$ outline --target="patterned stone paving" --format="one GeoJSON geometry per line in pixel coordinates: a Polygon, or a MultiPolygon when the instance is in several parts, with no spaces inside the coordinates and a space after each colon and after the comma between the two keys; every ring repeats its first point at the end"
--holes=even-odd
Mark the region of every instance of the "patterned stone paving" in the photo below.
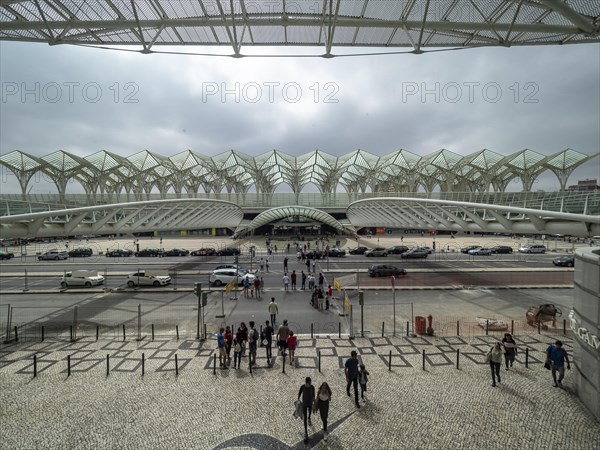
{"type": "MultiPolygon", "coordinates": [[[[512,371],[502,370],[502,384],[492,389],[488,366],[483,357],[496,338],[487,335],[472,340],[461,337],[390,338],[384,337],[353,339],[332,337],[314,338],[300,336],[295,367],[283,366],[281,357],[267,365],[265,350],[259,347],[256,367],[250,372],[245,358],[241,369],[214,369],[215,342],[188,340],[97,341],[83,339],[75,342],[56,341],[11,343],[0,345],[0,449],[62,448],[87,448],[136,449],[142,448],[247,449],[357,449],[468,449],[473,448],[598,449],[599,424],[587,414],[573,391],[573,374],[568,372],[564,389],[552,388],[550,374],[542,368],[544,348],[556,337],[517,336],[520,353],[512,371]],[[303,422],[292,418],[292,404],[305,377],[310,375],[317,386],[326,380],[333,389],[328,442],[323,441],[318,414],[313,417],[309,445],[302,443],[303,422]],[[359,411],[345,394],[343,364],[353,349],[371,373],[368,398],[359,411]],[[67,358],[70,354],[72,375],[67,377],[67,358]],[[529,349],[528,369],[525,365],[525,348],[529,349]],[[37,362],[37,377],[33,377],[35,354],[37,362]],[[457,350],[461,367],[456,368],[457,350]],[[110,374],[106,376],[108,354],[110,374]],[[422,370],[424,350],[426,371],[422,370]],[[142,353],[145,371],[142,377],[142,353]]],[[[572,353],[571,340],[562,338],[568,351],[572,353]]]]}

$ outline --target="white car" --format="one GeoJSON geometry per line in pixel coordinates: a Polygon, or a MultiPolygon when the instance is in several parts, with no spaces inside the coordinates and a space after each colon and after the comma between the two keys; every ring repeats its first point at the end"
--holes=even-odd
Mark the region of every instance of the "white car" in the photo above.
{"type": "Polygon", "coordinates": [[[519,248],[519,252],[524,253],[545,253],[547,248],[543,245],[539,244],[527,244],[525,245],[524,245],[519,248]]]}
{"type": "Polygon", "coordinates": [[[153,286],[155,287],[168,285],[171,281],[171,277],[167,274],[161,273],[154,271],[146,271],[142,270],[128,275],[127,287],[142,286],[153,286]]]}
{"type": "Polygon", "coordinates": [[[38,256],[38,260],[65,260],[69,258],[69,256],[68,252],[55,249],[52,249],[38,256]]]}
{"type": "Polygon", "coordinates": [[[491,255],[492,251],[490,248],[480,247],[467,251],[469,255],[483,256],[487,256],[491,255]]]}
{"type": "Polygon", "coordinates": [[[238,285],[242,285],[245,277],[249,279],[250,283],[254,283],[256,276],[241,269],[239,270],[234,269],[230,268],[231,269],[220,269],[212,271],[209,277],[209,282],[215,286],[220,286],[225,285],[232,281],[232,280],[236,280],[238,285]]]}
{"type": "Polygon", "coordinates": [[[61,283],[61,288],[67,288],[73,286],[81,286],[88,287],[102,285],[104,282],[104,277],[93,271],[79,270],[66,272],[63,277],[61,283]]]}

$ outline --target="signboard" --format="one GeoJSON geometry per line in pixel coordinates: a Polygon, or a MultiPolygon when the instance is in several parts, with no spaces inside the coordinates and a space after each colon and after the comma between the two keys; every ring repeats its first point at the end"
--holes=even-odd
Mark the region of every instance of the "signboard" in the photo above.
{"type": "Polygon", "coordinates": [[[225,289],[226,291],[226,293],[229,293],[234,289],[235,285],[234,279],[227,284],[225,289]]]}
{"type": "Polygon", "coordinates": [[[337,278],[334,278],[333,281],[333,285],[337,290],[339,293],[342,289],[342,287],[340,283],[337,278]]]}
{"type": "Polygon", "coordinates": [[[348,296],[346,293],[345,298],[345,305],[346,311],[350,311],[351,307],[350,301],[348,296]]]}

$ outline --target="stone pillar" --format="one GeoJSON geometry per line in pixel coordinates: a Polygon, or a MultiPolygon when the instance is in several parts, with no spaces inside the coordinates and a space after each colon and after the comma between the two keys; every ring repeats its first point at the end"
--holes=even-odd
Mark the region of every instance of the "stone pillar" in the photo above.
{"type": "Polygon", "coordinates": [[[577,249],[575,255],[574,307],[569,316],[569,325],[573,333],[574,349],[577,361],[573,366],[576,385],[576,391],[580,399],[596,419],[600,421],[600,248],[595,247],[577,249]]]}

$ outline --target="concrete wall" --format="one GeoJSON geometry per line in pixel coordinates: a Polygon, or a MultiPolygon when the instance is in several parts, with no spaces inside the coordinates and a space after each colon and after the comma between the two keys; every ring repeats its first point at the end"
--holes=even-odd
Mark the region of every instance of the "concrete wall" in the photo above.
{"type": "Polygon", "coordinates": [[[574,307],[570,319],[571,327],[574,331],[574,344],[577,355],[577,363],[574,367],[576,382],[576,390],[580,399],[595,417],[600,422],[600,348],[597,348],[600,337],[600,247],[590,248],[577,249],[575,255],[575,290],[574,307]]]}

